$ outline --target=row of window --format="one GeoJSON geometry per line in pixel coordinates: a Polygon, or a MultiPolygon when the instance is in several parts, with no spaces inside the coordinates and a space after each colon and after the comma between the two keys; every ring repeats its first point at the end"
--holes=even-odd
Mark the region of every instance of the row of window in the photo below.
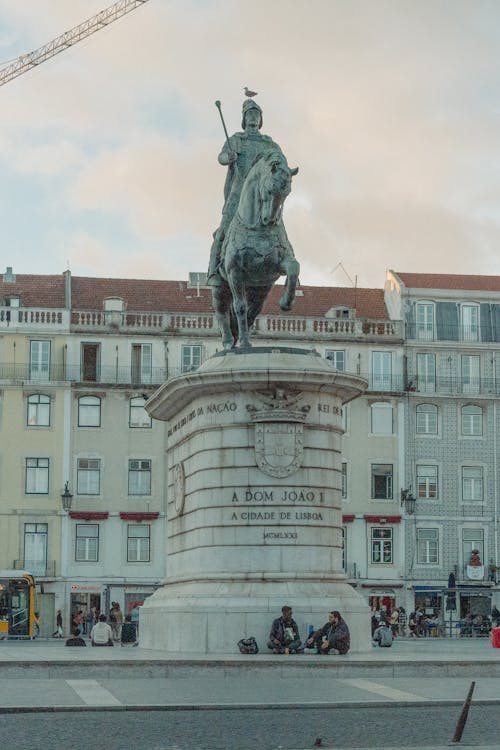
{"type": "MultiPolygon", "coordinates": [[[[372,527],[370,535],[370,550],[369,559],[371,564],[380,564],[393,565],[395,561],[394,556],[394,528],[385,526],[383,527],[372,527]]],[[[416,528],[416,562],[420,565],[438,565],[440,558],[440,537],[438,528],[416,528]]],[[[484,529],[462,529],[462,559],[465,561],[469,560],[472,550],[477,548],[481,560],[484,560],[484,529]]],[[[347,559],[346,530],[344,526],[342,539],[343,547],[343,566],[345,571],[347,559]]]]}
{"type": "MultiPolygon", "coordinates": [[[[148,343],[131,344],[130,374],[131,382],[145,384],[156,382],[153,378],[152,355],[152,344],[148,343]]],[[[51,379],[51,340],[31,340],[30,344],[29,365],[29,377],[33,380],[43,380],[47,381],[51,379]]],[[[81,346],[81,363],[78,378],[86,382],[99,382],[101,378],[101,343],[83,342],[81,346]]],[[[202,345],[182,345],[181,350],[181,366],[182,372],[188,372],[197,368],[201,365],[202,355],[202,345]]],[[[65,374],[61,373],[56,379],[63,379],[65,374]]],[[[52,373],[52,380],[56,374],[52,373]]]]}
{"type": "MultiPolygon", "coordinates": [[[[461,501],[466,502],[480,502],[485,499],[484,486],[484,468],[480,466],[460,466],[461,476],[461,501]]],[[[381,499],[386,500],[393,499],[393,464],[371,464],[371,499],[381,499]]],[[[424,499],[437,499],[439,495],[438,491],[439,483],[438,478],[439,466],[431,464],[417,464],[416,469],[416,475],[417,497],[424,499]]],[[[344,499],[348,497],[348,486],[347,463],[343,462],[341,466],[341,494],[344,499]]]]}
{"type": "MultiPolygon", "coordinates": [[[[454,339],[459,338],[465,342],[476,342],[481,340],[480,333],[480,304],[461,303],[457,305],[452,304],[454,315],[442,315],[441,328],[453,328],[458,326],[458,331],[442,331],[448,333],[448,337],[454,339]]],[[[420,340],[434,340],[436,336],[436,303],[426,301],[415,303],[415,328],[416,338],[420,340]]],[[[444,311],[444,306],[441,302],[440,309],[444,311]]]]}
{"type": "MultiPolygon", "coordinates": [[[[77,494],[99,496],[101,491],[101,459],[95,458],[79,458],[77,462],[77,494]]],[[[25,490],[26,494],[48,494],[50,485],[50,458],[26,458],[26,469],[25,490]]],[[[128,496],[151,495],[151,459],[128,459],[128,496]]]]}
{"type": "MultiPolygon", "coordinates": [[[[38,393],[27,397],[27,427],[49,427],[51,423],[51,398],[48,394],[38,393]]],[[[101,427],[102,398],[96,396],[83,396],[78,399],[78,427],[101,427]]],[[[147,400],[143,397],[134,397],[129,399],[129,428],[148,428],[152,426],[152,420],[144,407],[147,400]]]]}
{"type": "MultiPolygon", "coordinates": [[[[33,574],[44,575],[47,567],[48,541],[48,523],[25,523],[24,528],[24,562],[33,574]]],[[[151,527],[147,524],[127,524],[126,558],[127,562],[150,562],[151,556],[151,527]]],[[[76,524],[75,535],[75,562],[99,562],[99,524],[76,524]]]]}
{"type": "MultiPolygon", "coordinates": [[[[433,353],[417,353],[416,358],[416,383],[414,383],[415,388],[420,392],[435,392],[437,384],[436,365],[436,355],[433,353]]],[[[480,355],[464,354],[460,356],[460,382],[463,393],[478,393],[481,385],[481,368],[480,355]]]]}
{"type": "MultiPolygon", "coordinates": [[[[469,437],[483,436],[483,409],[479,406],[472,404],[468,404],[461,407],[461,435],[469,437]]],[[[438,434],[438,408],[435,404],[423,403],[416,406],[416,433],[421,434],[438,434]]]]}

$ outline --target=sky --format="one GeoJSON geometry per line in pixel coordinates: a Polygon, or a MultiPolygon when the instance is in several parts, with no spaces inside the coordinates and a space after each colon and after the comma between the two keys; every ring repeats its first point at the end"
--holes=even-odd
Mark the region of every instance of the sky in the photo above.
{"type": "MultiPolygon", "coordinates": [[[[285,226],[301,268],[301,283],[316,285],[382,287],[387,269],[414,272],[500,275],[500,7],[497,0],[152,0],[29,72],[0,87],[0,170],[1,271],[11,265],[16,273],[60,274],[69,267],[73,275],[186,280],[189,272],[206,271],[213,230],[220,224],[225,170],[216,159],[225,139],[215,101],[220,100],[229,132],[240,131],[244,85],[256,91],[264,122],[262,130],[280,145],[290,165],[300,167],[284,209],[285,226]]],[[[110,5],[113,0],[0,0],[0,66],[46,43],[110,5]]]]}

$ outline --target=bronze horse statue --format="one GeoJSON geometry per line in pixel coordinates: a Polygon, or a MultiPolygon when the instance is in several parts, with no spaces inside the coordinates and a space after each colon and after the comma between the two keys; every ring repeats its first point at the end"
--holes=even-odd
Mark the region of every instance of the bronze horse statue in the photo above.
{"type": "Polygon", "coordinates": [[[278,151],[271,151],[255,160],[244,182],[237,209],[224,238],[219,269],[222,283],[213,289],[213,303],[225,350],[234,348],[239,340],[240,348],[251,348],[249,331],[262,308],[269,291],[280,276],[286,275],[286,287],[279,303],[282,310],[289,310],[293,303],[300,267],[294,256],[282,219],[283,204],[291,189],[292,177],[298,173],[298,168],[290,169],[283,154],[278,151]]]}

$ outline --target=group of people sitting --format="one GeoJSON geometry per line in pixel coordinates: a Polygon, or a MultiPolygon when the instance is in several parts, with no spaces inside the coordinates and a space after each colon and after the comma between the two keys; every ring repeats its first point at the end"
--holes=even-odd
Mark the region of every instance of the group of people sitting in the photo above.
{"type": "Polygon", "coordinates": [[[282,606],[282,615],[273,621],[269,637],[268,647],[274,654],[298,654],[303,653],[305,649],[315,650],[317,654],[330,654],[343,655],[349,651],[350,643],[350,636],[348,626],[338,611],[331,611],[328,616],[328,622],[320,628],[310,633],[306,641],[302,642],[297,624],[293,617],[292,607],[288,606],[282,606]]]}
{"type": "MultiPolygon", "coordinates": [[[[95,647],[114,646],[113,631],[112,627],[108,624],[106,615],[104,613],[99,615],[98,621],[92,628],[90,632],[91,645],[95,647]]],[[[137,645],[137,632],[135,623],[131,623],[131,615],[125,616],[125,623],[121,626],[120,635],[120,641],[121,645],[128,644],[137,645]]],[[[81,647],[85,647],[86,643],[79,633],[79,629],[75,627],[71,638],[66,641],[66,646],[81,647]]]]}

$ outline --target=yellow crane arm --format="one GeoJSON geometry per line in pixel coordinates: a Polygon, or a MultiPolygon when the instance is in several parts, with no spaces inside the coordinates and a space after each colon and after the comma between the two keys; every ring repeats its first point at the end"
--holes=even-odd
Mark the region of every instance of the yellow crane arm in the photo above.
{"type": "Polygon", "coordinates": [[[44,45],[35,50],[21,56],[6,66],[0,69],[0,86],[5,84],[75,44],[79,42],[147,2],[149,0],[120,0],[112,5],[44,45]]]}

